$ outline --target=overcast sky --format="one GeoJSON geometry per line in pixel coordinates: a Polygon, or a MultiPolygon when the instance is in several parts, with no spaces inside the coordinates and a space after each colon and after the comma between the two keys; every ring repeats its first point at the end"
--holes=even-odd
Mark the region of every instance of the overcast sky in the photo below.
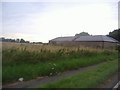
{"type": "MultiPolygon", "coordinates": [[[[120,0],[49,0],[49,3],[48,0],[33,0],[27,0],[27,2],[15,2],[15,0],[9,0],[13,2],[7,2],[8,0],[3,0],[2,5],[2,36],[6,37],[7,38],[24,38],[25,40],[34,41],[38,41],[47,42],[51,39],[62,36],[73,36],[77,33],[84,32],[82,31],[87,32],[92,35],[105,35],[109,33],[111,31],[118,28],[118,1],[120,0]]],[[[21,1],[26,1],[24,0],[18,0],[21,1]]]]}

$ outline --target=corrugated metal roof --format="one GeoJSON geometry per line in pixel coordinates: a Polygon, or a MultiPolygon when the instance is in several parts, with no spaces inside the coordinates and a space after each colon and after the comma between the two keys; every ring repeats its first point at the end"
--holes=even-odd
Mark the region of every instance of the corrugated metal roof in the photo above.
{"type": "Polygon", "coordinates": [[[96,35],[92,36],[81,36],[75,39],[74,41],[100,41],[113,42],[118,42],[118,41],[110,37],[101,35],[96,35]]]}
{"type": "Polygon", "coordinates": [[[96,35],[92,36],[83,36],[75,37],[77,36],[64,37],[60,37],[50,40],[51,41],[100,41],[113,42],[118,42],[118,41],[110,37],[103,35],[96,35]]]}
{"type": "Polygon", "coordinates": [[[72,37],[58,37],[54,39],[50,40],[53,41],[73,41],[74,40],[74,36],[70,36],[72,37]]]}

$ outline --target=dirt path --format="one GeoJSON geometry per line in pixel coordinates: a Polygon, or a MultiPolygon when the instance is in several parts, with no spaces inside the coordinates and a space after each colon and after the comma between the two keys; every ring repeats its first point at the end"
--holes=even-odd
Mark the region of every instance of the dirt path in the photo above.
{"type": "Polygon", "coordinates": [[[57,75],[49,77],[43,77],[38,79],[30,80],[32,81],[19,82],[7,85],[3,86],[3,88],[35,88],[39,87],[39,86],[50,82],[54,82],[60,79],[71,76],[82,73],[86,71],[91,70],[97,67],[98,66],[99,66],[106,63],[107,62],[102,62],[104,63],[97,64],[92,66],[86,67],[71,71],[67,71],[67,72],[60,73],[57,75]]]}

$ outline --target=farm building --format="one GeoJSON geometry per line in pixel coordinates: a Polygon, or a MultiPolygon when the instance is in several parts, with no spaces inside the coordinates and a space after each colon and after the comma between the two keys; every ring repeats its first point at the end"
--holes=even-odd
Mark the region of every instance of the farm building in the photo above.
{"type": "Polygon", "coordinates": [[[118,41],[110,37],[103,35],[92,35],[94,36],[90,35],[74,35],[76,36],[64,37],[58,37],[49,41],[50,44],[55,45],[70,46],[82,46],[86,47],[101,48],[109,48],[117,45],[118,41]]]}

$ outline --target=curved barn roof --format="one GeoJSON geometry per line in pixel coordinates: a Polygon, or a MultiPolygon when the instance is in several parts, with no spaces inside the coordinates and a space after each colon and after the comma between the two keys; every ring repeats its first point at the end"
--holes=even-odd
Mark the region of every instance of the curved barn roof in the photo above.
{"type": "Polygon", "coordinates": [[[96,35],[92,36],[83,36],[75,37],[77,36],[64,37],[58,37],[54,39],[50,40],[51,41],[83,41],[81,42],[86,41],[98,41],[111,42],[118,42],[118,41],[110,37],[103,35],[96,35]]]}
{"type": "Polygon", "coordinates": [[[50,40],[53,41],[73,41],[74,40],[74,36],[70,36],[72,37],[58,37],[54,39],[50,40]]]}
{"type": "Polygon", "coordinates": [[[81,36],[75,39],[74,41],[100,41],[113,42],[118,42],[118,41],[110,37],[101,35],[96,35],[92,36],[81,36]]]}

